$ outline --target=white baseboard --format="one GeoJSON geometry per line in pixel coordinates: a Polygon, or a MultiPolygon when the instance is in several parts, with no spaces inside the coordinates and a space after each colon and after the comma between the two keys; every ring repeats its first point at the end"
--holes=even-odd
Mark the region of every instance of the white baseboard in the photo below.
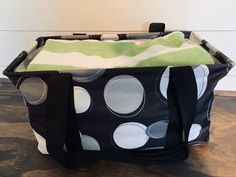
{"type": "Polygon", "coordinates": [[[236,91],[236,83],[235,85],[236,81],[236,76],[234,75],[229,75],[227,76],[221,80],[219,82],[217,85],[215,90],[219,90],[230,91],[236,91]]]}
{"type": "Polygon", "coordinates": [[[3,75],[3,70],[7,67],[5,66],[0,65],[0,78],[5,78],[7,77],[3,75]]]}

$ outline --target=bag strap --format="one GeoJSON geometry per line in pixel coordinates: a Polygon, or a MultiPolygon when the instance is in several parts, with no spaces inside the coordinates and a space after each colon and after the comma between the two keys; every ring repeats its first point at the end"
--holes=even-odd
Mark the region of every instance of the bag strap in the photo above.
{"type": "Polygon", "coordinates": [[[197,100],[197,87],[195,77],[191,66],[187,66],[183,67],[174,67],[170,68],[169,83],[167,93],[168,97],[169,117],[169,122],[167,131],[166,144],[166,149],[162,150],[158,150],[130,152],[123,152],[125,156],[131,159],[138,161],[158,162],[160,161],[165,162],[174,161],[187,158],[189,154],[188,136],[189,136],[190,129],[195,117],[197,100]]]}
{"type": "MultiPolygon", "coordinates": [[[[196,115],[197,93],[197,89],[196,80],[191,66],[186,66],[184,67],[176,67],[170,68],[169,84],[167,93],[168,95],[169,117],[169,125],[167,131],[167,147],[173,147],[176,143],[176,141],[183,141],[186,145],[188,149],[188,146],[188,138],[191,126],[194,121],[195,113],[196,115]],[[179,137],[175,136],[179,135],[179,137]]],[[[189,151],[186,148],[187,152],[189,151]]]]}
{"type": "Polygon", "coordinates": [[[164,32],[165,30],[165,23],[151,23],[149,26],[149,32],[164,32]]]}
{"type": "Polygon", "coordinates": [[[68,159],[70,153],[77,151],[82,148],[79,133],[77,126],[76,117],[75,111],[73,106],[73,82],[70,74],[50,73],[48,81],[48,88],[47,111],[47,116],[48,118],[46,124],[46,143],[49,154],[53,156],[58,162],[66,166],[69,163],[70,159],[68,159]]]}
{"type": "Polygon", "coordinates": [[[188,138],[191,126],[193,124],[196,112],[197,98],[197,86],[195,76],[193,70],[191,66],[186,66],[188,67],[177,67],[170,70],[170,74],[173,82],[175,86],[175,88],[177,95],[178,104],[178,108],[180,112],[180,116],[184,132],[184,136],[183,139],[186,144],[188,144],[188,138]]]}

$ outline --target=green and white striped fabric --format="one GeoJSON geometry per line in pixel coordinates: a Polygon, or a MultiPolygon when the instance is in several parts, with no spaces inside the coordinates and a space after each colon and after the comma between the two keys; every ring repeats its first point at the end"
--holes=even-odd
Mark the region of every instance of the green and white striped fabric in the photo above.
{"type": "Polygon", "coordinates": [[[184,34],[180,32],[173,32],[166,36],[153,39],[143,40],[110,41],[110,40],[105,41],[89,40],[55,40],[49,39],[41,51],[32,61],[27,67],[27,71],[68,70],[88,69],[107,68],[136,67],[166,66],[178,66],[204,64],[213,64],[214,62],[209,53],[199,46],[190,42],[186,42],[184,38],[184,34]]]}

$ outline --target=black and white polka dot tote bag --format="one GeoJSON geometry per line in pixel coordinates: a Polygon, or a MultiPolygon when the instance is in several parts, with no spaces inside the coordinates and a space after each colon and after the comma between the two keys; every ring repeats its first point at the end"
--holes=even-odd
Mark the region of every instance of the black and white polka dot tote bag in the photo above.
{"type": "Polygon", "coordinates": [[[57,39],[78,40],[94,39],[98,40],[111,39],[119,40],[128,39],[132,40],[162,36],[169,34],[164,32],[164,24],[152,23],[150,27],[149,33],[137,34],[97,35],[76,34],[72,36],[55,36],[38,38],[32,48],[23,52],[8,66],[4,72],[18,88],[24,99],[29,112],[30,123],[38,143],[38,148],[41,153],[52,155],[59,162],[69,167],[90,162],[97,159],[108,159],[129,161],[133,163],[147,163],[154,164],[160,162],[170,162],[187,158],[189,146],[205,143],[209,138],[209,131],[212,102],[214,97],[213,90],[218,81],[227,74],[234,64],[231,60],[204,40],[190,32],[183,32],[186,39],[193,38],[209,53],[216,59],[218,63],[209,65],[206,64],[176,67],[172,66],[116,68],[86,69],[64,72],[54,71],[25,71],[24,67],[28,65],[30,58],[34,56],[34,51],[43,46],[48,39],[57,39]]]}

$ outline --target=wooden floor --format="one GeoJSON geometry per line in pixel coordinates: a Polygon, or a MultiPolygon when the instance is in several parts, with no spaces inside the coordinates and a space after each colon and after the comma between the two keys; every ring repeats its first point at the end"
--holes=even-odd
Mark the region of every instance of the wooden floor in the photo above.
{"type": "Polygon", "coordinates": [[[52,158],[40,154],[37,150],[37,145],[34,137],[29,125],[28,121],[26,108],[23,103],[22,98],[16,89],[9,83],[0,83],[0,177],[76,177],[160,177],[211,177],[213,176],[236,177],[236,97],[224,97],[216,96],[214,106],[212,117],[211,136],[210,142],[206,145],[192,148],[190,158],[183,162],[165,165],[145,166],[139,166],[125,163],[106,161],[99,161],[92,164],[86,168],[70,170],[64,168],[56,163],[52,158]]]}

